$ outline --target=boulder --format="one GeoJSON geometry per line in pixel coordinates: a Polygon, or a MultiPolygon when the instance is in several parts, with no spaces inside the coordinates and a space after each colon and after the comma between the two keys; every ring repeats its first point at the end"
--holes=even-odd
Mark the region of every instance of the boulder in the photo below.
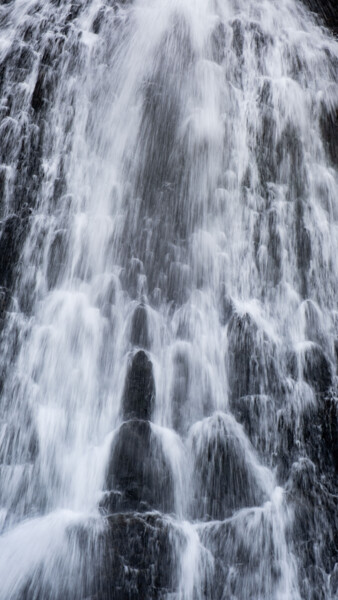
{"type": "Polygon", "coordinates": [[[122,402],[122,411],[124,420],[135,418],[149,420],[151,419],[154,407],[155,395],[155,385],[152,364],[143,349],[135,354],[129,367],[127,373],[122,402]]]}
{"type": "Polygon", "coordinates": [[[194,476],[195,494],[192,510],[194,518],[222,520],[241,508],[259,505],[267,498],[259,471],[248,442],[240,426],[232,416],[221,413],[216,414],[193,426],[190,435],[190,442],[194,463],[193,472],[194,476]]]}
{"type": "Polygon", "coordinates": [[[55,233],[48,252],[48,263],[46,276],[48,288],[50,289],[56,286],[60,279],[64,271],[66,262],[68,241],[67,238],[67,234],[65,230],[57,230],[55,233]]]}
{"type": "Polygon", "coordinates": [[[112,444],[106,475],[106,491],[101,503],[101,507],[109,512],[134,511],[145,511],[153,509],[169,512],[174,510],[174,484],[171,469],[165,456],[160,442],[152,430],[151,424],[147,421],[135,419],[122,424],[112,444]]]}
{"type": "Polygon", "coordinates": [[[248,313],[242,314],[234,314],[231,318],[228,327],[228,358],[230,398],[231,402],[235,402],[238,398],[245,396],[265,394],[272,394],[278,391],[281,386],[278,375],[277,363],[274,356],[275,352],[275,348],[273,343],[263,331],[259,329],[252,317],[248,313]]]}
{"type": "Polygon", "coordinates": [[[338,536],[338,499],[337,494],[332,494],[326,486],[319,479],[315,465],[307,457],[302,457],[292,465],[289,479],[285,487],[289,506],[292,507],[293,521],[288,532],[289,540],[293,546],[293,551],[298,556],[297,564],[301,597],[311,600],[329,598],[329,578],[327,574],[333,572],[338,558],[337,544],[338,536]]]}
{"type": "Polygon", "coordinates": [[[137,347],[141,347],[149,350],[150,344],[148,328],[148,322],[147,309],[143,304],[139,304],[136,308],[133,314],[131,326],[131,333],[130,338],[131,344],[137,347]]]}
{"type": "Polygon", "coordinates": [[[301,361],[302,359],[302,374],[305,381],[318,393],[323,393],[327,392],[332,384],[332,368],[330,362],[319,345],[313,343],[306,348],[302,354],[301,361]]]}

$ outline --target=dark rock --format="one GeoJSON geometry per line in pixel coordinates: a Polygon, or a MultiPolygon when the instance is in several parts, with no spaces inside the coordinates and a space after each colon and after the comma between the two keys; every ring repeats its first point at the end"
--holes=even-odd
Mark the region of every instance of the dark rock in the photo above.
{"type": "Polygon", "coordinates": [[[333,0],[302,0],[305,5],[312,11],[317,14],[324,24],[330,29],[338,36],[338,14],[336,2],[333,0]]]}
{"type": "Polygon", "coordinates": [[[239,19],[235,19],[231,24],[233,31],[233,43],[232,41],[233,48],[238,58],[242,57],[243,53],[244,45],[244,28],[242,23],[239,19]]]}
{"type": "Polygon", "coordinates": [[[234,402],[242,396],[259,395],[273,393],[280,389],[280,383],[276,361],[274,357],[275,351],[274,345],[264,332],[260,330],[249,314],[240,315],[236,313],[230,320],[228,328],[228,336],[229,344],[228,348],[229,364],[229,376],[228,374],[231,401],[234,402]]]}
{"type": "Polygon", "coordinates": [[[24,242],[25,224],[25,220],[20,218],[18,215],[10,215],[3,221],[0,236],[0,285],[11,290],[14,280],[15,268],[24,242]]]}
{"type": "Polygon", "coordinates": [[[104,559],[100,576],[97,600],[138,600],[143,597],[150,600],[163,598],[177,587],[178,558],[175,554],[175,546],[172,539],[177,537],[168,524],[158,515],[151,515],[127,517],[126,515],[114,515],[108,519],[109,530],[104,545],[103,555],[104,559]]]}
{"type": "Polygon", "coordinates": [[[147,310],[145,306],[141,303],[135,310],[133,314],[131,326],[131,334],[130,338],[131,344],[137,347],[142,347],[149,350],[150,344],[148,329],[148,321],[147,310]]]}
{"type": "Polygon", "coordinates": [[[92,25],[92,29],[93,33],[98,34],[100,31],[104,22],[105,12],[105,7],[101,7],[95,16],[92,25]]]}
{"type": "Polygon", "coordinates": [[[100,290],[96,297],[95,301],[95,305],[99,308],[102,314],[111,321],[112,319],[112,308],[116,302],[116,298],[118,291],[118,283],[114,277],[113,277],[107,281],[104,281],[102,285],[100,286],[100,290]]]}
{"type": "Polygon", "coordinates": [[[321,394],[317,399],[317,406],[303,415],[302,424],[302,435],[307,455],[316,465],[319,471],[325,473],[327,478],[335,479],[338,469],[338,401],[336,396],[331,389],[327,394],[321,394]]]}
{"type": "Polygon", "coordinates": [[[223,326],[227,324],[232,316],[235,310],[233,302],[230,296],[226,292],[226,291],[223,285],[221,289],[219,305],[220,321],[223,326]]]}
{"type": "Polygon", "coordinates": [[[293,510],[293,522],[288,533],[291,542],[298,557],[298,570],[300,589],[303,598],[329,598],[329,580],[327,574],[333,571],[338,558],[338,498],[336,494],[331,494],[327,488],[319,481],[315,466],[309,459],[303,457],[293,464],[288,482],[286,486],[286,491],[289,504],[293,510]]]}
{"type": "Polygon", "coordinates": [[[0,319],[4,319],[6,311],[8,310],[11,301],[11,297],[10,293],[8,289],[4,287],[0,287],[0,319]]]}
{"type": "Polygon", "coordinates": [[[201,541],[203,545],[213,558],[213,574],[206,583],[207,590],[203,598],[222,599],[235,598],[239,600],[246,600],[255,598],[270,599],[278,597],[278,591],[283,583],[283,560],[280,556],[279,545],[280,541],[276,535],[275,525],[270,511],[264,508],[248,509],[239,512],[230,519],[197,526],[201,541]]]}
{"type": "MultiPolygon", "coordinates": [[[[179,553],[176,549],[185,549],[187,541],[182,533],[160,515],[154,514],[116,514],[105,518],[102,524],[69,527],[67,531],[68,548],[73,550],[69,555],[74,557],[74,563],[65,568],[66,576],[59,578],[54,576],[54,595],[46,596],[46,580],[43,585],[43,597],[55,600],[115,600],[164,600],[177,590],[179,573],[179,553]],[[76,566],[76,556],[82,556],[80,564],[76,566]]],[[[25,596],[25,600],[41,597],[35,593],[41,584],[41,577],[36,586],[31,586],[31,595],[25,596]]]]}
{"type": "MultiPolygon", "coordinates": [[[[322,107],[320,119],[320,127],[325,149],[333,165],[338,166],[338,106],[334,107],[333,106],[330,110],[328,106],[323,104],[322,107]]],[[[338,24],[338,17],[337,19],[337,26],[338,24]]],[[[337,28],[337,34],[338,32],[338,26],[337,28]]]]}
{"type": "MultiPolygon", "coordinates": [[[[276,149],[276,157],[280,179],[280,183],[287,185],[288,191],[288,199],[299,202],[304,195],[307,185],[307,173],[305,167],[305,161],[303,144],[302,139],[302,134],[295,124],[289,121],[282,132],[277,142],[276,149]]],[[[303,217],[303,211],[299,215],[303,217]]],[[[299,207],[303,207],[302,202],[299,207]]],[[[295,209],[298,210],[298,204],[295,209]]]]}
{"type": "Polygon", "coordinates": [[[310,340],[319,344],[326,341],[323,336],[321,324],[321,320],[322,316],[319,306],[316,305],[316,303],[309,299],[306,299],[302,304],[301,308],[304,312],[305,322],[305,331],[306,339],[310,340]]]}
{"type": "Polygon", "coordinates": [[[299,449],[296,445],[297,438],[296,425],[296,416],[293,409],[284,408],[277,413],[277,448],[275,458],[277,469],[277,480],[283,484],[289,476],[292,463],[296,460],[299,455],[299,449]]]}
{"type": "Polygon", "coordinates": [[[121,270],[120,277],[122,286],[128,293],[132,298],[136,298],[139,296],[140,282],[141,279],[144,275],[144,266],[142,261],[137,258],[133,257],[128,262],[125,269],[121,270]]]}
{"type": "Polygon", "coordinates": [[[61,277],[65,267],[66,258],[67,254],[67,244],[68,242],[66,232],[63,230],[59,230],[55,232],[53,240],[49,248],[48,257],[47,275],[46,273],[48,288],[50,289],[56,286],[61,277]]]}
{"type": "Polygon", "coordinates": [[[268,249],[268,266],[269,272],[268,274],[269,278],[275,286],[279,283],[282,277],[282,244],[278,224],[278,216],[275,210],[270,210],[269,213],[268,223],[269,239],[267,247],[268,249]]]}
{"type": "Polygon", "coordinates": [[[228,33],[223,23],[221,21],[214,30],[211,37],[211,44],[212,54],[213,60],[219,64],[221,64],[225,57],[226,45],[228,33]]]}
{"type": "Polygon", "coordinates": [[[211,519],[217,519],[221,520],[229,516],[234,510],[255,505],[260,505],[266,497],[257,473],[250,459],[250,447],[248,443],[243,441],[245,437],[240,427],[231,416],[217,413],[212,417],[206,419],[192,428],[191,437],[191,445],[194,458],[195,498],[193,513],[194,518],[211,519]]]}
{"type": "MultiPolygon", "coordinates": [[[[309,296],[308,274],[310,267],[312,255],[311,235],[305,225],[304,216],[305,209],[304,202],[298,198],[295,204],[295,224],[296,246],[297,265],[299,273],[300,294],[305,298],[309,296]]],[[[299,178],[302,179],[302,178],[299,174],[299,178]]]]}
{"type": "Polygon", "coordinates": [[[19,426],[19,424],[12,419],[7,422],[0,423],[0,464],[12,465],[26,463],[31,463],[35,461],[37,457],[39,449],[38,435],[30,413],[26,410],[26,420],[23,426],[19,426]]]}
{"type": "Polygon", "coordinates": [[[173,366],[174,372],[173,381],[173,385],[171,393],[172,414],[173,428],[181,434],[185,433],[184,427],[185,425],[185,421],[184,416],[186,403],[189,397],[189,391],[190,383],[189,379],[190,373],[189,358],[186,353],[182,351],[177,351],[174,357],[173,366]]]}
{"type": "Polygon", "coordinates": [[[264,462],[270,464],[273,458],[274,444],[274,434],[277,424],[276,407],[275,403],[271,397],[262,395],[257,396],[245,396],[236,401],[235,412],[236,417],[243,426],[249,438],[251,443],[256,450],[262,457],[264,462]]]}
{"type": "MultiPolygon", "coordinates": [[[[265,104],[263,101],[260,105],[261,120],[260,118],[260,127],[257,133],[257,139],[256,146],[258,150],[257,157],[257,164],[262,187],[265,188],[267,182],[272,182],[276,181],[277,175],[277,155],[276,144],[277,126],[276,115],[274,110],[269,103],[265,104]]],[[[261,93],[263,96],[268,94],[268,85],[266,84],[261,93]]]]}
{"type": "Polygon", "coordinates": [[[332,370],[330,362],[319,345],[315,344],[311,344],[311,346],[307,347],[302,354],[301,358],[302,362],[303,375],[304,379],[316,392],[323,393],[327,392],[332,384],[332,370]]]}
{"type": "Polygon", "coordinates": [[[122,402],[122,408],[124,420],[135,418],[150,420],[154,408],[155,394],[155,384],[153,376],[153,371],[152,364],[144,351],[139,351],[134,356],[128,370],[125,385],[122,402]]]}
{"type": "Polygon", "coordinates": [[[187,301],[191,287],[192,276],[190,267],[186,264],[177,261],[171,263],[169,268],[168,287],[168,300],[176,304],[180,305],[187,301]]]}
{"type": "Polygon", "coordinates": [[[173,477],[159,440],[152,430],[151,425],[148,421],[132,420],[122,424],[112,444],[106,477],[106,488],[109,492],[104,495],[100,506],[110,512],[132,511],[134,510],[143,511],[155,509],[167,512],[174,510],[173,477]]]}

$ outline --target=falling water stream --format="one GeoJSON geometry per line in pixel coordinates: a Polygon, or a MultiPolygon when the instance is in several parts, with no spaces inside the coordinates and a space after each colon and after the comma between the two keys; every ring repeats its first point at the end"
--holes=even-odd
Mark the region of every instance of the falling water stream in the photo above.
{"type": "Polygon", "coordinates": [[[338,289],[338,156],[335,123],[338,93],[338,43],[299,0],[138,0],[117,3],[112,0],[13,0],[0,5],[0,175],[1,205],[0,272],[1,276],[0,521],[0,600],[330,600],[338,597],[337,419],[338,289]]]}

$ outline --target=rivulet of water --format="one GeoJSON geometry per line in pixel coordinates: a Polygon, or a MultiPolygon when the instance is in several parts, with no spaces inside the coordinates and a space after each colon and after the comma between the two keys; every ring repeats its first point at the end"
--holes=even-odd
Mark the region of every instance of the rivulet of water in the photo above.
{"type": "Polygon", "coordinates": [[[0,285],[1,351],[0,390],[0,600],[333,600],[338,594],[337,452],[338,257],[337,40],[299,0],[78,0],[10,0],[0,5],[0,285]]]}

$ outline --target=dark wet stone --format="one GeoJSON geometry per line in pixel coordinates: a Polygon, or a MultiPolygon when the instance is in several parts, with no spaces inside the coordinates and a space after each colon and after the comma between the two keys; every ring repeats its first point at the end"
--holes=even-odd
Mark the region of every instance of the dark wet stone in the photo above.
{"type": "Polygon", "coordinates": [[[61,276],[65,266],[67,251],[67,235],[65,230],[60,230],[55,232],[53,240],[49,248],[48,257],[47,275],[47,280],[48,288],[50,289],[56,286],[61,276]]]}
{"type": "Polygon", "coordinates": [[[137,306],[133,314],[131,328],[131,334],[130,338],[131,344],[137,347],[142,347],[149,350],[150,344],[148,328],[148,321],[147,310],[145,306],[141,304],[142,305],[137,306]]]}
{"type": "Polygon", "coordinates": [[[300,587],[303,598],[321,598],[326,599],[328,595],[328,577],[322,575],[333,571],[338,558],[338,495],[330,493],[326,486],[319,479],[315,465],[307,458],[303,457],[292,465],[290,476],[286,486],[286,497],[293,510],[293,523],[289,527],[288,536],[293,545],[293,550],[298,556],[298,571],[300,587]]]}
{"type": "Polygon", "coordinates": [[[229,384],[231,401],[235,401],[242,396],[256,395],[273,393],[280,389],[280,385],[277,367],[274,357],[274,345],[264,332],[260,331],[251,316],[248,314],[241,315],[235,314],[230,320],[228,328],[228,336],[229,344],[228,348],[229,364],[229,384]]]}
{"type": "Polygon", "coordinates": [[[205,588],[205,599],[235,598],[239,600],[246,600],[256,598],[274,599],[279,585],[283,583],[283,574],[279,560],[279,541],[274,530],[271,514],[264,510],[249,509],[238,513],[231,518],[223,521],[197,525],[198,530],[202,544],[213,557],[213,574],[204,582],[205,588]]]}
{"type": "Polygon", "coordinates": [[[219,307],[220,321],[223,326],[227,324],[232,316],[235,310],[233,302],[231,298],[227,293],[224,287],[222,285],[220,294],[219,307]]]}
{"type": "Polygon", "coordinates": [[[278,411],[277,426],[277,437],[274,458],[277,469],[277,478],[283,485],[290,475],[292,464],[305,457],[313,463],[327,485],[335,489],[338,469],[338,401],[335,392],[331,389],[325,394],[317,394],[315,404],[311,403],[297,415],[293,408],[289,405],[278,411]]]}
{"type": "Polygon", "coordinates": [[[191,281],[192,279],[190,267],[186,264],[178,262],[172,262],[169,267],[168,288],[168,300],[176,304],[180,305],[187,301],[191,287],[191,281]]]}
{"type": "Polygon", "coordinates": [[[170,527],[159,515],[149,515],[128,517],[124,515],[114,515],[108,519],[109,530],[105,541],[103,554],[104,560],[99,582],[99,593],[93,597],[99,600],[140,600],[140,598],[146,598],[150,600],[164,598],[177,587],[178,557],[175,553],[175,547],[170,536],[176,537],[171,531],[170,527]]]}
{"type": "Polygon", "coordinates": [[[268,274],[269,278],[275,286],[279,283],[282,277],[282,243],[278,225],[278,216],[275,211],[271,210],[269,213],[268,222],[269,238],[267,247],[268,251],[268,274]]]}
{"type": "Polygon", "coordinates": [[[0,287],[0,319],[4,319],[6,311],[7,311],[10,305],[11,299],[10,291],[6,288],[4,287],[0,287]]]}
{"type": "Polygon", "coordinates": [[[338,473],[338,399],[336,394],[331,389],[328,393],[317,398],[317,405],[315,409],[304,415],[303,420],[303,436],[307,454],[316,465],[321,472],[325,472],[328,477],[335,477],[334,473],[338,473]]]}
{"type": "Polygon", "coordinates": [[[299,455],[299,450],[296,446],[297,436],[295,429],[295,425],[296,417],[292,409],[285,408],[278,412],[277,421],[277,451],[274,457],[277,469],[277,478],[279,482],[285,482],[290,474],[290,469],[292,464],[299,455]]]}
{"type": "Polygon", "coordinates": [[[122,424],[112,444],[106,477],[106,489],[109,493],[105,493],[100,506],[109,512],[129,511],[133,510],[144,511],[155,509],[167,512],[174,510],[173,477],[159,440],[153,432],[149,422],[135,419],[122,424]]]}
{"type": "Polygon", "coordinates": [[[228,34],[224,25],[221,21],[214,30],[211,37],[211,42],[212,56],[214,61],[221,64],[225,57],[226,46],[228,34]]]}
{"type": "Polygon", "coordinates": [[[338,15],[337,6],[335,0],[302,0],[304,4],[320,18],[323,23],[337,35],[338,35],[338,15]]]}
{"type": "Polygon", "coordinates": [[[98,34],[100,31],[104,22],[105,12],[105,7],[101,7],[94,18],[92,25],[92,29],[93,33],[98,34]]]}
{"type": "Polygon", "coordinates": [[[120,277],[122,286],[128,293],[132,298],[137,298],[139,295],[140,281],[144,273],[144,266],[142,261],[137,258],[133,257],[128,262],[126,268],[121,271],[120,277]]]}
{"type": "Polygon", "coordinates": [[[192,430],[192,450],[194,458],[195,498],[193,509],[194,518],[222,520],[227,517],[235,510],[261,504],[266,498],[252,466],[249,462],[240,432],[240,427],[233,418],[227,415],[217,414],[199,424],[201,428],[192,430]]]}
{"type": "Polygon", "coordinates": [[[33,92],[31,101],[31,105],[34,111],[36,112],[40,111],[47,106],[48,102],[48,94],[51,93],[52,86],[50,83],[48,87],[46,80],[47,74],[46,69],[42,68],[39,73],[33,92]]]}
{"type": "Polygon", "coordinates": [[[311,300],[308,299],[303,302],[302,307],[304,311],[305,319],[305,329],[306,339],[313,341],[318,343],[325,342],[321,329],[321,312],[318,306],[311,300]]]}
{"type": "Polygon", "coordinates": [[[314,344],[305,350],[302,357],[303,367],[303,376],[305,380],[316,392],[323,393],[327,392],[332,384],[332,370],[330,362],[319,345],[314,344]]]}
{"type": "MultiPolygon", "coordinates": [[[[77,525],[69,527],[67,531],[67,541],[69,548],[75,550],[71,554],[74,558],[74,567],[70,566],[66,572],[66,576],[54,583],[54,596],[42,596],[54,600],[164,600],[177,590],[179,573],[179,557],[178,548],[184,550],[187,542],[183,534],[159,514],[130,514],[120,513],[106,517],[101,525],[94,527],[77,525]],[[76,566],[76,556],[82,556],[78,566],[76,566]],[[72,575],[67,577],[69,571],[72,575]]],[[[41,579],[35,586],[31,585],[31,595],[25,596],[25,600],[36,600],[38,596],[33,594],[41,585],[41,579]]],[[[42,590],[46,592],[46,582],[42,590]]]]}
{"type": "Polygon", "coordinates": [[[78,17],[81,11],[82,5],[82,3],[78,2],[72,2],[70,8],[69,12],[66,19],[66,23],[72,21],[78,17]]]}
{"type": "Polygon", "coordinates": [[[253,446],[262,457],[265,463],[271,464],[273,459],[274,443],[274,434],[277,423],[276,408],[275,402],[269,396],[259,395],[254,396],[245,396],[236,401],[234,409],[236,417],[243,426],[253,446]]]}
{"type": "Polygon", "coordinates": [[[0,285],[11,290],[13,284],[15,268],[24,242],[25,224],[25,219],[21,219],[19,215],[10,215],[2,223],[0,237],[0,285]]]}
{"type": "MultiPolygon", "coordinates": [[[[276,181],[277,177],[277,160],[276,139],[277,125],[275,112],[271,106],[262,102],[260,105],[261,120],[260,118],[260,127],[257,133],[257,163],[262,187],[265,188],[267,183],[276,181]]],[[[262,93],[267,95],[267,86],[262,93]]]]}
{"type": "Polygon", "coordinates": [[[122,409],[124,421],[131,418],[138,418],[147,420],[151,419],[154,407],[155,395],[155,384],[153,376],[153,371],[152,364],[144,351],[140,351],[135,354],[129,367],[127,373],[122,402],[122,409]]]}
{"type": "MultiPolygon", "coordinates": [[[[323,104],[320,119],[320,127],[325,149],[334,166],[338,167],[338,106],[330,108],[331,110],[325,105],[323,104]]],[[[338,24],[338,17],[337,19],[337,26],[338,24]]],[[[337,34],[338,32],[338,26],[337,28],[337,34]]]]}
{"type": "Polygon", "coordinates": [[[117,281],[112,277],[109,281],[104,283],[100,289],[95,301],[95,304],[100,310],[103,315],[110,320],[112,320],[112,308],[116,302],[116,298],[118,291],[118,285],[117,281]]]}
{"type": "Polygon", "coordinates": [[[237,56],[240,57],[243,55],[244,43],[244,28],[242,22],[237,19],[233,21],[231,25],[233,30],[233,42],[232,42],[234,50],[237,56]]]}
{"type": "MultiPolygon", "coordinates": [[[[281,183],[286,184],[288,188],[288,198],[292,201],[297,200],[296,210],[303,209],[303,205],[299,201],[303,197],[307,187],[307,173],[305,167],[305,162],[304,151],[301,133],[295,124],[289,121],[282,132],[277,142],[276,149],[276,158],[278,166],[278,170],[281,183]]],[[[300,211],[298,217],[303,217],[303,210],[300,211]]]]}
{"type": "Polygon", "coordinates": [[[180,351],[175,354],[173,365],[174,370],[173,385],[171,393],[173,428],[181,434],[185,433],[185,424],[186,420],[184,420],[186,403],[189,396],[189,390],[190,384],[189,380],[190,370],[188,357],[185,352],[180,351]]]}
{"type": "Polygon", "coordinates": [[[314,492],[315,488],[316,476],[316,472],[315,465],[307,458],[301,458],[300,460],[292,465],[291,471],[288,483],[288,491],[293,494],[297,497],[300,495],[307,496],[311,496],[314,492]]]}
{"type": "Polygon", "coordinates": [[[337,338],[334,342],[334,351],[336,363],[336,372],[338,369],[338,341],[337,338]]]}
{"type": "Polygon", "coordinates": [[[23,427],[12,421],[0,423],[0,464],[4,464],[8,465],[19,464],[30,462],[31,463],[35,461],[37,457],[39,449],[38,435],[34,424],[33,424],[31,415],[27,411],[27,417],[23,427]]]}

